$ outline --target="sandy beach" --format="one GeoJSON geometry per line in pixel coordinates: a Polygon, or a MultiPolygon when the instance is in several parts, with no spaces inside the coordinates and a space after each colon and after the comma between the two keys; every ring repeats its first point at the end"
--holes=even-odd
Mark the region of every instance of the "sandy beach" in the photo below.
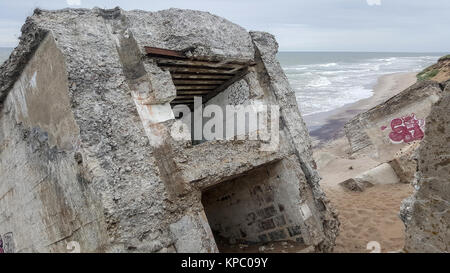
{"type": "Polygon", "coordinates": [[[321,145],[316,146],[314,154],[322,179],[320,183],[328,197],[339,212],[339,218],[341,223],[340,232],[336,242],[335,252],[371,252],[367,248],[368,243],[374,241],[381,246],[381,252],[397,251],[403,248],[404,242],[404,225],[398,217],[401,201],[412,194],[413,189],[409,184],[377,185],[362,192],[351,192],[340,187],[338,183],[353,177],[382,163],[364,154],[357,157],[350,157],[348,153],[349,149],[347,140],[340,130],[345,122],[358,113],[367,110],[403,90],[415,82],[415,73],[406,73],[381,76],[374,90],[374,96],[343,107],[334,111],[333,116],[323,117],[317,120],[317,124],[323,123],[324,127],[315,130],[316,143],[321,140],[321,145]]]}

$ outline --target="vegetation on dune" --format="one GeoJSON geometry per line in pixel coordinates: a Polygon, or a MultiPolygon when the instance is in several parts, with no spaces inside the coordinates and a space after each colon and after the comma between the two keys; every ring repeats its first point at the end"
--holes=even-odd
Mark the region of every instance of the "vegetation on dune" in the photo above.
{"type": "Polygon", "coordinates": [[[437,63],[430,66],[426,68],[421,72],[417,75],[418,82],[419,81],[423,81],[430,80],[436,76],[442,71],[446,71],[442,69],[446,69],[443,67],[448,67],[448,61],[450,61],[450,54],[440,57],[437,63]]]}
{"type": "Polygon", "coordinates": [[[429,80],[434,77],[439,73],[439,69],[430,69],[428,68],[418,74],[417,73],[417,78],[420,82],[421,81],[429,80]]]}
{"type": "Polygon", "coordinates": [[[439,62],[446,60],[450,60],[450,54],[446,55],[440,58],[438,61],[439,62]]]}

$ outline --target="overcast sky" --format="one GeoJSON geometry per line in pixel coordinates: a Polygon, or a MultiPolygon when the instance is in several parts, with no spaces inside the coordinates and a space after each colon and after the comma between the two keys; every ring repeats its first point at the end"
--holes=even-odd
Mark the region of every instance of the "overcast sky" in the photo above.
{"type": "Polygon", "coordinates": [[[208,11],[228,19],[250,30],[259,30],[271,32],[278,38],[280,50],[317,51],[392,51],[415,52],[450,52],[450,0],[190,0],[186,1],[176,0],[126,0],[122,1],[102,0],[30,0],[22,1],[0,0],[0,47],[11,47],[16,45],[21,26],[27,16],[31,15],[34,8],[57,9],[68,7],[78,7],[89,8],[94,7],[111,8],[117,6],[127,10],[138,9],[153,11],[174,7],[208,11]]]}

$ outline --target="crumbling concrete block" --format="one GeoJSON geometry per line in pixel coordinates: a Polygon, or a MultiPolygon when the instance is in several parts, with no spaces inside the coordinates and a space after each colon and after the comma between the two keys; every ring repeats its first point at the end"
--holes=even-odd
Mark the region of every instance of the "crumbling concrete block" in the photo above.
{"type": "Polygon", "coordinates": [[[392,167],[387,163],[384,163],[380,165],[357,176],[356,179],[361,182],[368,182],[374,185],[378,185],[393,184],[399,183],[400,181],[392,167]]]}
{"type": "Polygon", "coordinates": [[[373,184],[367,181],[362,180],[355,178],[350,178],[338,184],[341,186],[351,191],[361,192],[365,191],[365,189],[373,186],[373,184]]]}
{"type": "Polygon", "coordinates": [[[345,133],[349,142],[352,154],[359,153],[367,153],[376,158],[382,161],[390,161],[400,149],[413,141],[420,141],[424,136],[423,132],[425,127],[425,119],[429,114],[432,104],[436,102],[442,94],[443,86],[436,82],[428,81],[423,82],[419,82],[415,84],[384,102],[369,110],[358,115],[344,125],[345,133]]]}
{"type": "Polygon", "coordinates": [[[447,90],[443,97],[432,107],[431,112],[427,119],[426,135],[417,152],[418,168],[417,175],[417,183],[414,183],[415,190],[412,196],[404,200],[402,204],[400,215],[406,227],[405,242],[404,250],[407,252],[450,252],[450,207],[449,203],[450,197],[450,143],[449,139],[450,131],[450,117],[449,113],[450,101],[450,94],[447,90]]]}
{"type": "Polygon", "coordinates": [[[394,170],[398,177],[401,183],[412,183],[416,172],[417,164],[415,157],[415,153],[420,144],[421,143],[417,141],[401,149],[395,156],[392,160],[388,162],[394,170]]]}
{"type": "Polygon", "coordinates": [[[219,252],[213,238],[213,236],[207,221],[206,217],[203,213],[199,215],[186,215],[182,217],[179,221],[170,225],[170,230],[173,235],[177,238],[175,243],[175,247],[178,252],[186,253],[193,252],[201,252],[206,253],[219,252]],[[205,243],[204,237],[209,237],[211,241],[205,243]]]}

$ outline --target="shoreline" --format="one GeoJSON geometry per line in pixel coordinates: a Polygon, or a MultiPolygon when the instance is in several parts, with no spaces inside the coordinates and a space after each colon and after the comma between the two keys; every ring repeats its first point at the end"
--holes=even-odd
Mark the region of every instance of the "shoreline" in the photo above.
{"type": "Polygon", "coordinates": [[[338,137],[344,124],[358,114],[372,108],[404,90],[416,82],[416,78],[417,72],[407,72],[403,73],[396,73],[383,75],[379,77],[376,84],[373,89],[371,97],[347,104],[339,108],[330,111],[309,115],[303,117],[306,123],[314,144],[326,142],[336,137],[338,137]]]}

